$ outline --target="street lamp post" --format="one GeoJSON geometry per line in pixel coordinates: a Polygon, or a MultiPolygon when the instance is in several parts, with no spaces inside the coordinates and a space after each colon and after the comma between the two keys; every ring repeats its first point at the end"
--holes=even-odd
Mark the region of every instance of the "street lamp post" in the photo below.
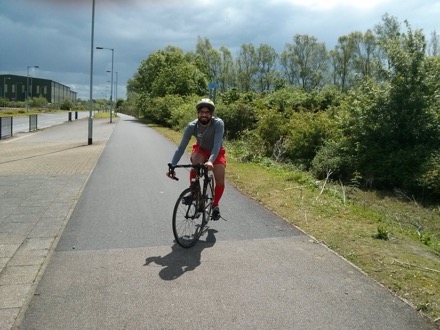
{"type": "Polygon", "coordinates": [[[113,70],[114,62],[114,50],[113,48],[97,47],[95,48],[100,50],[104,49],[111,50],[112,52],[112,60],[111,77],[111,84],[110,101],[110,123],[112,123],[112,115],[113,97],[113,76],[114,68],[113,70]]]}
{"type": "Polygon", "coordinates": [[[39,68],[39,66],[27,66],[27,80],[26,95],[25,97],[26,109],[28,109],[28,104],[27,100],[28,102],[29,90],[29,69],[32,68],[39,68]]]}
{"type": "Polygon", "coordinates": [[[91,37],[90,60],[90,80],[89,93],[90,103],[88,126],[88,145],[91,145],[93,142],[93,87],[93,68],[94,46],[94,31],[95,9],[95,0],[92,0],[92,16],[91,33],[91,37]]]}
{"type": "Polygon", "coordinates": [[[117,96],[118,82],[118,72],[116,72],[115,90],[115,110],[117,113],[117,108],[118,100],[117,96]]]}
{"type": "MultiPolygon", "coordinates": [[[[110,93],[110,114],[111,112],[111,105],[112,93],[110,93]]],[[[112,89],[112,81],[110,80],[106,82],[110,83],[110,89],[112,89]]],[[[109,73],[113,72],[110,70],[108,70],[105,72],[109,73]]]]}

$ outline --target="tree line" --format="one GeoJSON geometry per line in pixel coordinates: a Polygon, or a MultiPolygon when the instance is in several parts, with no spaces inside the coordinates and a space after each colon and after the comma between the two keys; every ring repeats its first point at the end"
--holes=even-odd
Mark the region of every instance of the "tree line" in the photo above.
{"type": "Polygon", "coordinates": [[[334,49],[327,51],[325,44],[308,35],[294,35],[291,43],[287,43],[280,55],[269,45],[243,44],[235,59],[227,48],[214,49],[207,38],[198,38],[195,51],[187,52],[172,46],[156,51],[143,60],[133,78],[128,83],[126,108],[139,109],[141,115],[157,123],[179,129],[194,117],[194,106],[196,99],[209,93],[216,98],[217,115],[225,121],[226,135],[238,157],[244,161],[258,161],[272,159],[313,173],[318,177],[326,177],[356,184],[363,187],[404,189],[411,193],[431,197],[440,197],[440,78],[439,38],[433,31],[429,44],[421,30],[413,30],[406,20],[403,28],[396,18],[385,14],[378,25],[364,33],[356,32],[340,37],[334,49]]]}

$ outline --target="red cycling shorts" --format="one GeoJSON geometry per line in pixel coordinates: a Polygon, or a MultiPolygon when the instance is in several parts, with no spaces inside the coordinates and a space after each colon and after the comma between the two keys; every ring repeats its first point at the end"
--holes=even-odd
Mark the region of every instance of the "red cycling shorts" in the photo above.
{"type": "MultiPolygon", "coordinates": [[[[192,155],[196,153],[201,154],[204,156],[206,161],[207,161],[211,154],[211,152],[206,150],[202,148],[196,143],[193,144],[192,154],[191,152],[192,155]]],[[[226,166],[226,157],[225,155],[226,149],[223,145],[220,149],[219,153],[213,164],[221,164],[225,166],[226,166]]]]}

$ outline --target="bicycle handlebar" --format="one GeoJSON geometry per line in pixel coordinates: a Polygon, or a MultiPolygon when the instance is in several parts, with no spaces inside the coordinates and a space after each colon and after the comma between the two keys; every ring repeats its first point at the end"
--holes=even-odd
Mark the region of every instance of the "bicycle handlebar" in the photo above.
{"type": "Polygon", "coordinates": [[[175,172],[174,169],[177,168],[194,168],[199,173],[200,170],[202,170],[202,172],[201,174],[206,177],[208,172],[207,170],[207,166],[206,165],[202,163],[196,164],[189,164],[177,165],[173,165],[170,163],[168,163],[169,170],[168,172],[168,176],[173,179],[177,181],[180,180],[175,176],[175,172]]]}

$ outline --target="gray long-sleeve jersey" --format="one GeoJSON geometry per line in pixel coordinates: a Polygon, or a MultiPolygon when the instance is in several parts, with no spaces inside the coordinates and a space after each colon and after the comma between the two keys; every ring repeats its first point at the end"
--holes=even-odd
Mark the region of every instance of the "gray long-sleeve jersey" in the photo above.
{"type": "Polygon", "coordinates": [[[180,143],[172,159],[171,164],[176,166],[183,154],[192,136],[196,137],[198,145],[203,149],[212,152],[208,160],[212,162],[217,158],[219,152],[222,145],[223,138],[224,132],[224,122],[220,118],[214,117],[211,120],[209,125],[205,127],[200,124],[197,119],[189,123],[185,129],[180,143]]]}

